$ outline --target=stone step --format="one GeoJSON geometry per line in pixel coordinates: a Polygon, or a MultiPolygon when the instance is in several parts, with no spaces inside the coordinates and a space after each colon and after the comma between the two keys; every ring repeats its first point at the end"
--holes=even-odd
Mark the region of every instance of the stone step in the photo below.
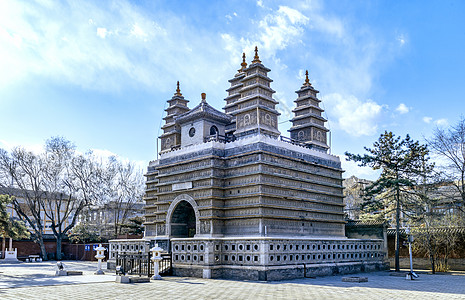
{"type": "Polygon", "coordinates": [[[342,280],[344,282],[368,282],[368,278],[366,277],[343,277],[342,280]]]}

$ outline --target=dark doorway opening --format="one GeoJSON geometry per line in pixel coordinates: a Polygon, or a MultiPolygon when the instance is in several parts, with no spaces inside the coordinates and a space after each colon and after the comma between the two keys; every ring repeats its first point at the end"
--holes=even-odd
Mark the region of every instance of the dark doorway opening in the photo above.
{"type": "Polygon", "coordinates": [[[176,238],[180,238],[193,237],[196,233],[196,222],[195,213],[193,208],[191,204],[186,201],[181,201],[176,207],[173,212],[171,219],[171,236],[176,238]]]}

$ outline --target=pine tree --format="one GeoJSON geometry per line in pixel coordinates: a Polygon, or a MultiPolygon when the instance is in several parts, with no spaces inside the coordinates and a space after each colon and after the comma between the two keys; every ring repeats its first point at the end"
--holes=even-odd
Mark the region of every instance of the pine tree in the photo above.
{"type": "Polygon", "coordinates": [[[375,211],[387,213],[391,211],[395,212],[395,226],[396,230],[395,247],[395,270],[400,271],[399,262],[400,237],[401,213],[402,209],[410,206],[412,197],[407,196],[416,184],[416,180],[425,170],[425,160],[429,169],[433,168],[428,163],[428,150],[426,145],[420,145],[418,141],[413,141],[408,134],[404,140],[390,132],[385,131],[373,145],[373,148],[363,148],[369,153],[363,155],[353,154],[346,152],[348,159],[360,163],[359,166],[368,166],[375,170],[381,169],[381,173],[380,177],[366,188],[364,194],[365,200],[362,206],[365,211],[375,211]]]}

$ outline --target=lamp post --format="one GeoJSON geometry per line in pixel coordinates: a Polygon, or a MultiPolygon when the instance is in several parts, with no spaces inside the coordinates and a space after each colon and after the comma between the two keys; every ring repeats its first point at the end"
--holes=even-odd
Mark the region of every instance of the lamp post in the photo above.
{"type": "Polygon", "coordinates": [[[414,280],[414,278],[418,278],[419,276],[413,271],[413,267],[412,250],[411,243],[412,243],[414,239],[412,235],[410,235],[410,229],[408,226],[405,230],[406,234],[408,235],[408,239],[407,239],[409,247],[410,268],[410,272],[408,273],[407,274],[406,279],[414,280]]]}
{"type": "Polygon", "coordinates": [[[104,259],[105,258],[104,251],[107,249],[103,247],[102,244],[99,244],[99,247],[96,248],[97,253],[98,254],[94,257],[98,259],[98,267],[96,272],[94,273],[97,275],[101,275],[105,274],[102,269],[102,259],[104,259]]]}
{"type": "Polygon", "coordinates": [[[159,262],[162,260],[161,253],[163,250],[162,248],[157,245],[156,243],[154,247],[150,249],[150,252],[152,252],[152,255],[151,259],[154,265],[154,274],[151,279],[154,280],[160,280],[162,279],[160,275],[159,274],[159,262]]]}

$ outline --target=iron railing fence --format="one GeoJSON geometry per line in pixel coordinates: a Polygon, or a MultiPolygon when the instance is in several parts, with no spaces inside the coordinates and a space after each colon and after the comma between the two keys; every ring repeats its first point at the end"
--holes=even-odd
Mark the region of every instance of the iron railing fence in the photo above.
{"type": "MultiPolygon", "coordinates": [[[[151,253],[145,254],[117,254],[116,261],[116,266],[122,267],[124,273],[128,275],[134,275],[150,277],[154,275],[153,266],[151,259],[151,253]]],[[[159,272],[161,276],[172,275],[171,260],[171,253],[161,253],[162,259],[159,264],[159,272]]]]}

